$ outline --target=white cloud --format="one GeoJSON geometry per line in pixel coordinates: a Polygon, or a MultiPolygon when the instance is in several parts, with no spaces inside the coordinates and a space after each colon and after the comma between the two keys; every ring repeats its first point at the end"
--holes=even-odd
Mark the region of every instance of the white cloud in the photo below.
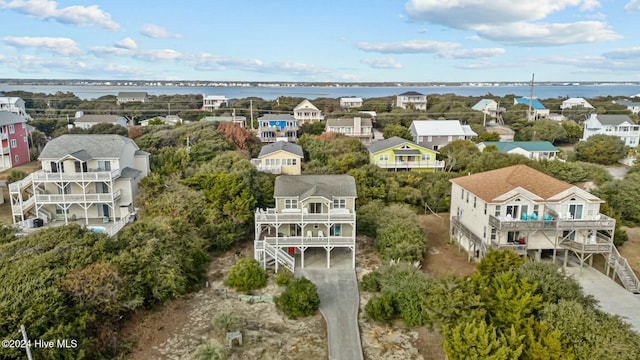
{"type": "Polygon", "coordinates": [[[640,47],[634,47],[632,48],[616,49],[603,53],[602,56],[608,59],[622,59],[620,60],[629,59],[633,59],[640,60],[640,47]]]}
{"type": "Polygon", "coordinates": [[[631,0],[630,2],[625,5],[624,9],[627,11],[635,11],[640,12],[640,0],[631,0]]]}
{"type": "Polygon", "coordinates": [[[486,58],[504,54],[507,52],[502,48],[474,48],[472,49],[458,49],[450,50],[443,52],[438,55],[441,57],[447,58],[464,59],[471,59],[486,58]]]}
{"type": "Polygon", "coordinates": [[[401,69],[402,65],[395,60],[397,59],[390,57],[384,57],[386,58],[368,59],[364,59],[360,61],[365,64],[366,64],[375,69],[401,69]]]}
{"type": "Polygon", "coordinates": [[[100,9],[97,5],[87,6],[71,6],[62,8],[58,8],[57,2],[49,0],[15,0],[8,2],[4,2],[0,4],[1,8],[12,9],[24,14],[29,15],[45,20],[52,19],[62,23],[86,27],[91,26],[96,26],[115,31],[121,30],[120,25],[112,20],[110,14],[100,9]]]}
{"type": "Polygon", "coordinates": [[[183,36],[177,34],[173,34],[164,28],[156,25],[151,24],[147,24],[142,27],[141,32],[142,35],[152,38],[167,38],[174,37],[179,38],[183,36]]]}
{"type": "Polygon", "coordinates": [[[50,71],[55,69],[70,73],[78,73],[88,68],[87,64],[80,61],[70,61],[66,58],[54,57],[46,57],[46,58],[29,55],[25,55],[21,56],[14,56],[0,57],[0,64],[7,68],[12,68],[17,70],[22,73],[49,73],[50,71]]]}
{"type": "Polygon", "coordinates": [[[513,2],[512,0],[409,0],[405,6],[405,10],[411,19],[415,21],[424,21],[457,29],[474,31],[481,37],[507,44],[519,46],[557,45],[580,43],[588,43],[600,41],[607,41],[620,38],[618,34],[607,26],[604,22],[588,21],[562,24],[558,23],[545,23],[541,21],[556,12],[575,7],[577,11],[591,11],[601,6],[598,0],[546,0],[513,2]]]}
{"type": "Polygon", "coordinates": [[[181,53],[171,49],[159,49],[157,50],[141,50],[134,53],[134,56],[139,59],[147,61],[172,60],[178,60],[186,57],[181,53]]]}
{"type": "Polygon", "coordinates": [[[137,48],[137,45],[135,41],[129,37],[127,37],[115,42],[115,44],[114,45],[119,48],[132,50],[137,48]]]}
{"type": "Polygon", "coordinates": [[[425,40],[410,40],[410,41],[387,43],[375,43],[363,42],[355,43],[356,47],[364,51],[372,52],[400,54],[413,53],[435,53],[458,47],[461,45],[456,43],[425,40]]]}
{"type": "Polygon", "coordinates": [[[256,59],[252,59],[232,58],[203,53],[187,56],[186,59],[186,63],[194,68],[194,69],[204,71],[221,71],[226,69],[227,67],[238,68],[245,70],[254,70],[263,66],[263,62],[256,59]]]}
{"type": "Polygon", "coordinates": [[[273,72],[283,72],[287,73],[291,75],[297,75],[324,74],[329,73],[329,70],[312,64],[308,64],[288,62],[274,62],[265,65],[265,66],[259,69],[260,71],[273,72]]]}
{"type": "Polygon", "coordinates": [[[126,56],[130,56],[134,54],[134,52],[132,49],[128,49],[116,47],[91,47],[88,51],[92,53],[99,56],[107,55],[126,56]]]}
{"type": "Polygon", "coordinates": [[[81,53],[75,42],[72,39],[66,38],[36,37],[11,37],[7,36],[3,37],[3,41],[8,44],[16,47],[25,48],[33,48],[45,50],[65,56],[77,55],[81,53]]]}
{"type": "Polygon", "coordinates": [[[516,23],[503,25],[499,27],[491,26],[479,26],[475,29],[481,37],[505,44],[524,46],[555,46],[579,43],[590,43],[602,41],[620,40],[621,36],[601,22],[595,21],[584,21],[575,23],[565,24],[560,23],[548,24],[516,23]]]}

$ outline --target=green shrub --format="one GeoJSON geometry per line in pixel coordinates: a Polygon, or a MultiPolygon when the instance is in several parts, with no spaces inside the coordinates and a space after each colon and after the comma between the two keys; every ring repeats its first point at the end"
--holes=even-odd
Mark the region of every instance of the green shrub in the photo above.
{"type": "Polygon", "coordinates": [[[385,294],[371,298],[365,306],[365,312],[369,318],[375,321],[381,321],[388,322],[395,316],[396,312],[393,303],[393,296],[390,294],[385,294]]]}
{"type": "Polygon", "coordinates": [[[244,292],[246,293],[266,286],[267,282],[267,273],[255,259],[246,257],[242,258],[239,258],[231,268],[227,278],[224,284],[238,291],[244,292]]]}
{"type": "Polygon", "coordinates": [[[224,360],[228,358],[228,352],[225,346],[214,340],[208,340],[197,348],[195,355],[195,359],[202,360],[224,360]]]}
{"type": "Polygon", "coordinates": [[[380,292],[380,281],[381,273],[376,271],[372,271],[372,272],[365,274],[362,279],[361,284],[363,290],[369,292],[380,292]]]}
{"type": "Polygon", "coordinates": [[[303,277],[293,281],[289,284],[281,295],[275,298],[275,306],[291,319],[313,315],[319,308],[320,301],[315,284],[303,277]]]}
{"type": "Polygon", "coordinates": [[[220,314],[214,318],[211,322],[214,327],[221,332],[225,333],[233,330],[237,330],[238,320],[234,314],[229,312],[224,313],[220,314]]]}
{"type": "Polygon", "coordinates": [[[422,261],[426,252],[426,244],[425,233],[415,213],[412,209],[405,205],[394,204],[385,208],[380,212],[374,244],[383,260],[400,260],[409,262],[422,261]]]}
{"type": "Polygon", "coordinates": [[[7,183],[10,183],[24,179],[28,175],[26,172],[19,170],[13,170],[9,175],[7,178],[7,183]]]}
{"type": "Polygon", "coordinates": [[[287,269],[281,269],[276,275],[274,279],[274,282],[279,286],[287,286],[294,278],[292,273],[287,269]]]}

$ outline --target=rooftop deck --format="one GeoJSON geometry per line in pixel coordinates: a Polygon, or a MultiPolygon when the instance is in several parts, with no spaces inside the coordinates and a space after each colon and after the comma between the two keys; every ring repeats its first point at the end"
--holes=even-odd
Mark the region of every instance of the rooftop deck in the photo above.
{"type": "Polygon", "coordinates": [[[280,222],[284,223],[291,222],[322,222],[343,221],[350,222],[355,221],[355,213],[351,212],[347,209],[333,209],[326,213],[309,213],[304,209],[288,209],[280,211],[273,208],[267,209],[257,209],[255,213],[255,219],[256,223],[276,223],[280,222]]]}

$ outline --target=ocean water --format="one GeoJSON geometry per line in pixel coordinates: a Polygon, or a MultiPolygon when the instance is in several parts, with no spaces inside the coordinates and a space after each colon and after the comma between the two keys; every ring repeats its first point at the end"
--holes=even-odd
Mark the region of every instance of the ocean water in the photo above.
{"type": "MultiPolygon", "coordinates": [[[[530,86],[435,86],[413,87],[369,87],[365,86],[341,87],[250,87],[212,86],[107,86],[81,85],[9,85],[0,83],[0,91],[24,91],[36,93],[54,94],[58,92],[71,92],[80,98],[87,100],[94,99],[107,95],[116,95],[120,91],[137,92],[146,92],[150,95],[182,95],[187,94],[222,95],[230,99],[237,99],[251,97],[257,97],[267,100],[273,100],[281,96],[299,97],[308,99],[350,97],[372,98],[394,96],[407,91],[416,91],[426,95],[451,93],[460,96],[484,96],[488,94],[503,96],[512,94],[517,96],[528,97],[530,93],[530,86]]],[[[565,97],[576,97],[593,98],[601,96],[623,96],[628,97],[640,94],[640,85],[538,85],[534,86],[533,96],[542,99],[565,97]]]]}

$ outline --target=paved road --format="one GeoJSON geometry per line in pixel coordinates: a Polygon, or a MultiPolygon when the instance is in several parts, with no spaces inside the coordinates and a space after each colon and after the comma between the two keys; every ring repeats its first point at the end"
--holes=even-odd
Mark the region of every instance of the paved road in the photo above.
{"type": "Polygon", "coordinates": [[[640,331],[640,295],[635,295],[619,285],[602,273],[590,267],[584,266],[580,272],[580,267],[569,266],[565,269],[567,274],[575,278],[582,286],[586,294],[592,295],[599,301],[600,309],[608,313],[614,314],[618,315],[630,324],[635,331],[640,331]]]}
{"type": "Polygon", "coordinates": [[[320,310],[327,323],[327,331],[329,355],[329,360],[363,360],[363,355],[358,324],[359,294],[355,271],[351,269],[296,269],[296,276],[303,276],[310,280],[317,286],[320,299],[320,310]]]}

